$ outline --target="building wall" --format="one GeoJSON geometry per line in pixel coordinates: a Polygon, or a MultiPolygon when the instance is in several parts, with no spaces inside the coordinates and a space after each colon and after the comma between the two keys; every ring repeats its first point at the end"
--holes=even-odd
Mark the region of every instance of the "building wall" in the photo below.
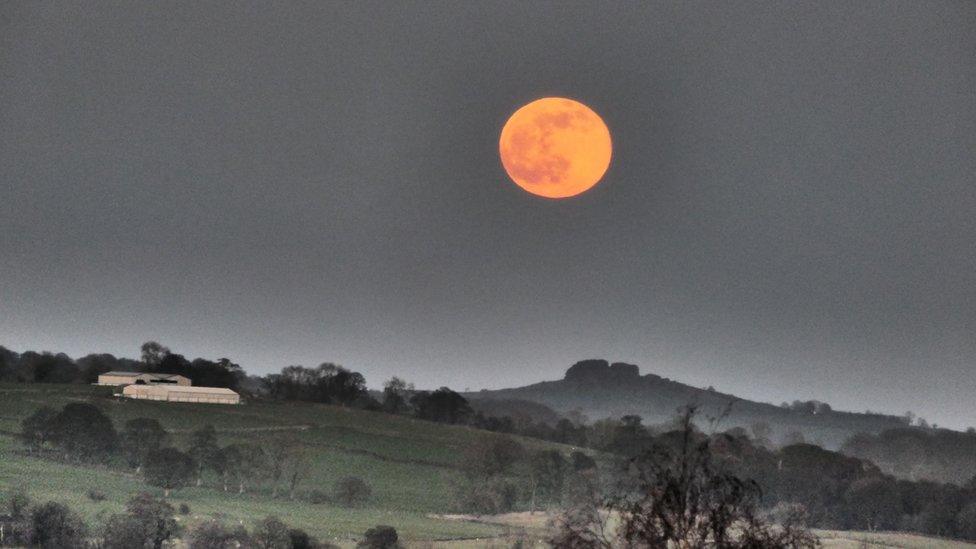
{"type": "Polygon", "coordinates": [[[240,402],[240,395],[215,394],[181,393],[177,391],[173,391],[168,394],[168,400],[172,402],[212,403],[219,404],[236,404],[240,402]]]}
{"type": "Polygon", "coordinates": [[[123,385],[133,383],[135,378],[128,376],[111,376],[102,374],[98,378],[98,385],[123,385]]]}
{"type": "Polygon", "coordinates": [[[123,396],[127,398],[160,401],[217,404],[240,404],[240,396],[235,393],[214,392],[216,393],[179,391],[175,386],[159,385],[126,385],[123,390],[123,396]]]}

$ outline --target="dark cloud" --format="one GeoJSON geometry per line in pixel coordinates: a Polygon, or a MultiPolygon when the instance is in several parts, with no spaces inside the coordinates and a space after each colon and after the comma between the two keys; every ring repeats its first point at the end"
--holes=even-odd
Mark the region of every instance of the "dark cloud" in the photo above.
{"type": "Polygon", "coordinates": [[[499,387],[556,377],[577,359],[596,356],[637,363],[662,375],[763,400],[821,397],[842,408],[914,411],[951,426],[972,425],[976,354],[976,7],[970,3],[859,2],[850,4],[690,3],[311,3],[47,4],[7,2],[0,8],[0,341],[12,347],[136,355],[138,343],[154,337],[192,356],[232,356],[254,372],[332,360],[363,371],[374,385],[394,373],[426,386],[499,387]],[[554,201],[532,197],[509,182],[497,158],[498,132],[515,107],[542,96],[576,97],[602,115],[614,136],[614,160],[604,181],[576,200],[554,201]]]}

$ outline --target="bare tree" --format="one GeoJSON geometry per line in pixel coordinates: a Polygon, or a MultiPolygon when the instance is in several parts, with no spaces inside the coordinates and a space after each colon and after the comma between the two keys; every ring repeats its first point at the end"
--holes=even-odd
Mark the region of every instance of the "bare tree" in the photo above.
{"type": "Polygon", "coordinates": [[[371,496],[372,490],[368,483],[364,480],[358,477],[352,476],[347,476],[337,481],[334,486],[333,495],[335,501],[345,507],[360,507],[366,504],[371,496]]]}
{"type": "Polygon", "coordinates": [[[530,454],[528,461],[529,477],[531,489],[531,500],[530,509],[533,511],[537,510],[537,504],[541,502],[545,504],[557,504],[561,501],[565,477],[569,467],[568,463],[562,453],[557,450],[543,450],[530,454]]]}
{"type": "Polygon", "coordinates": [[[57,415],[57,411],[50,407],[44,406],[33,413],[22,421],[22,427],[20,437],[27,449],[29,454],[40,451],[50,439],[52,434],[52,427],[54,419],[57,415]]]}
{"type": "Polygon", "coordinates": [[[290,499],[294,499],[295,491],[300,481],[308,474],[310,467],[310,461],[304,446],[296,437],[286,437],[282,438],[274,438],[261,442],[262,463],[265,467],[264,476],[270,481],[273,499],[278,496],[280,484],[284,483],[290,499]]]}
{"type": "Polygon", "coordinates": [[[182,488],[191,482],[196,471],[196,465],[190,456],[174,448],[162,448],[151,453],[147,456],[143,472],[145,479],[150,485],[163,488],[165,497],[169,496],[171,490],[182,488]]]}
{"type": "Polygon", "coordinates": [[[554,517],[549,524],[552,536],[549,540],[553,547],[572,549],[612,549],[615,545],[615,537],[610,526],[610,514],[600,493],[594,469],[581,472],[576,478],[577,482],[571,483],[567,493],[567,501],[573,502],[564,512],[554,517]]]}
{"type": "Polygon", "coordinates": [[[775,528],[760,518],[758,511],[760,491],[756,482],[741,479],[723,470],[713,459],[710,437],[694,429],[693,420],[696,410],[692,407],[681,416],[678,430],[660,437],[651,448],[625,462],[617,483],[608,496],[595,505],[592,498],[575,498],[578,503],[557,520],[552,541],[557,546],[585,548],[619,547],[636,548],[673,546],[690,549],[710,547],[746,548],[807,548],[817,546],[817,540],[802,526],[792,521],[775,528]],[[609,541],[606,526],[608,516],[615,516],[619,522],[609,541]]]}
{"type": "Polygon", "coordinates": [[[306,446],[296,442],[295,444],[290,445],[283,465],[283,476],[288,492],[289,499],[294,500],[297,489],[300,483],[307,478],[311,470],[311,459],[306,446]]]}
{"type": "Polygon", "coordinates": [[[129,419],[125,424],[121,436],[122,448],[129,465],[135,468],[137,473],[141,472],[148,456],[166,445],[169,437],[167,432],[155,418],[143,418],[129,419]]]}
{"type": "Polygon", "coordinates": [[[191,434],[191,441],[188,449],[188,453],[195,461],[197,466],[196,477],[196,486],[201,486],[203,473],[205,468],[210,468],[219,474],[220,464],[220,449],[217,443],[217,436],[215,428],[211,425],[207,425],[198,429],[191,434]]]}
{"type": "Polygon", "coordinates": [[[225,460],[224,465],[226,474],[235,479],[238,485],[238,493],[244,493],[249,483],[257,483],[266,473],[264,468],[265,462],[264,455],[260,448],[250,444],[239,443],[228,446],[222,452],[225,460]]]}

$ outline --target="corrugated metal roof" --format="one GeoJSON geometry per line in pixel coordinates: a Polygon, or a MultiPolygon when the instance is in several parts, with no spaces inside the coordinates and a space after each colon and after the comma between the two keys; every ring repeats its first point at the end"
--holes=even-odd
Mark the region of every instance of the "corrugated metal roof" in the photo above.
{"type": "Polygon", "coordinates": [[[146,375],[159,378],[185,377],[178,374],[164,373],[140,372],[133,372],[111,371],[99,375],[125,377],[136,377],[146,375]]]}
{"type": "Polygon", "coordinates": [[[186,386],[168,385],[129,385],[122,390],[125,392],[133,391],[142,392],[158,392],[181,393],[195,393],[199,394],[204,393],[214,394],[237,395],[235,391],[226,388],[214,387],[186,386]]]}

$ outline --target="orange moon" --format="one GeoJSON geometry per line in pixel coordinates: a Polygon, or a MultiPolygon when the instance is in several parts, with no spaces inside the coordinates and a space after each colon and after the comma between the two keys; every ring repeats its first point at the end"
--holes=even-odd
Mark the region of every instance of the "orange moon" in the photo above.
{"type": "Polygon", "coordinates": [[[565,198],[575,196],[591,188],[603,177],[611,161],[612,145],[609,130],[599,115],[584,104],[568,98],[546,97],[529,103],[517,110],[508,120],[502,130],[499,142],[500,157],[505,170],[514,182],[527,192],[549,198],[565,198]]]}

